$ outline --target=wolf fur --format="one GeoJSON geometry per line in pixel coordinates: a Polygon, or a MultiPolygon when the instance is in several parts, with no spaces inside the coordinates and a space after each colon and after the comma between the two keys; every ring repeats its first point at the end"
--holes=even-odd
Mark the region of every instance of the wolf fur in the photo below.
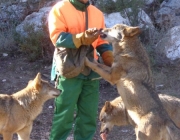
{"type": "Polygon", "coordinates": [[[105,66],[105,65],[89,61],[86,57],[85,64],[89,67],[96,72],[103,78],[107,81],[111,83],[116,85],[119,93],[126,107],[128,113],[132,119],[137,125],[136,134],[136,140],[169,140],[170,138],[173,140],[180,140],[180,130],[173,122],[164,108],[160,100],[156,91],[150,66],[150,63],[148,55],[145,49],[140,41],[138,37],[141,32],[141,28],[137,27],[128,26],[123,24],[118,24],[110,28],[106,28],[102,30],[101,38],[108,41],[112,43],[114,60],[112,67],[105,66]]]}
{"type": "MultiPolygon", "coordinates": [[[[119,126],[124,126],[131,125],[135,128],[135,132],[137,127],[137,126],[131,117],[128,113],[126,108],[123,102],[121,97],[120,96],[111,101],[106,101],[100,112],[99,119],[101,123],[101,128],[100,133],[104,133],[105,132],[108,134],[112,129],[114,125],[119,126]]],[[[179,128],[180,126],[180,119],[179,121],[180,115],[180,99],[169,95],[163,94],[159,94],[159,97],[163,105],[170,117],[179,128]]]]}
{"type": "Polygon", "coordinates": [[[13,134],[17,132],[18,138],[18,140],[30,140],[30,135],[32,128],[33,122],[35,119],[41,112],[43,108],[44,103],[48,100],[52,98],[54,98],[60,95],[60,91],[56,89],[48,83],[48,82],[41,79],[41,75],[42,74],[38,73],[34,80],[29,81],[28,85],[23,89],[11,95],[4,94],[0,94],[0,133],[3,137],[3,140],[12,140],[13,134]]]}

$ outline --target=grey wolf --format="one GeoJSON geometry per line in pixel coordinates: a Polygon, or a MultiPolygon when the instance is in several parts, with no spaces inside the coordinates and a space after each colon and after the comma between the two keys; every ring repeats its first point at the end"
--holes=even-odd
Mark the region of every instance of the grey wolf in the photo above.
{"type": "Polygon", "coordinates": [[[180,130],[173,122],[164,108],[161,102],[155,89],[149,58],[147,52],[138,38],[141,31],[140,27],[135,27],[129,26],[122,24],[118,24],[110,28],[106,28],[102,30],[101,38],[108,41],[112,43],[114,60],[112,67],[105,66],[105,65],[89,61],[87,57],[84,63],[96,72],[103,78],[112,84],[116,84],[119,93],[126,107],[128,113],[134,122],[137,126],[136,133],[136,140],[167,140],[171,138],[173,140],[180,140],[180,130]]]}
{"type": "Polygon", "coordinates": [[[37,116],[41,113],[44,103],[49,99],[54,98],[60,95],[60,90],[56,89],[48,83],[48,82],[41,79],[41,75],[42,74],[38,73],[34,80],[30,80],[25,88],[15,93],[10,95],[6,94],[0,94],[0,134],[2,134],[4,140],[12,140],[13,134],[17,132],[18,138],[18,140],[30,140],[30,135],[32,128],[33,122],[37,116]]]}
{"type": "MultiPolygon", "coordinates": [[[[129,115],[125,106],[123,102],[121,97],[120,96],[111,101],[106,101],[100,112],[99,119],[101,123],[101,128],[100,133],[104,133],[105,136],[103,137],[107,137],[107,135],[112,129],[114,125],[119,126],[123,126],[132,125],[135,129],[136,132],[137,125],[134,122],[130,115],[129,115]]],[[[180,115],[180,99],[169,95],[163,94],[159,94],[159,97],[163,105],[170,117],[179,128],[180,126],[180,119],[179,121],[180,115]]]]}

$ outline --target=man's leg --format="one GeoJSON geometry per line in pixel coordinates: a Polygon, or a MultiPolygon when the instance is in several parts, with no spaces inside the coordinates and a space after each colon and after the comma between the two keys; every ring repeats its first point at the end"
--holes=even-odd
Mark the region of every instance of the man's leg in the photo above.
{"type": "Polygon", "coordinates": [[[81,93],[79,97],[77,105],[78,109],[76,121],[74,135],[74,139],[77,140],[92,140],[95,132],[96,130],[96,124],[98,112],[99,91],[99,80],[93,80],[95,81],[88,80],[84,80],[83,84],[83,88],[81,93]]]}
{"type": "Polygon", "coordinates": [[[53,119],[52,124],[51,132],[50,136],[50,140],[66,140],[72,128],[72,127],[74,120],[74,112],[75,106],[77,102],[79,94],[81,93],[81,89],[82,81],[81,79],[71,78],[73,79],[68,79],[60,78],[59,81],[58,89],[61,89],[62,91],[61,95],[55,99],[55,107],[53,119]]]}

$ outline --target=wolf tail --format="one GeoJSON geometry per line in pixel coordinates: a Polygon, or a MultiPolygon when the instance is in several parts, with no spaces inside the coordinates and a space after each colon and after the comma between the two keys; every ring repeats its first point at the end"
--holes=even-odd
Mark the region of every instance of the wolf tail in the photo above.
{"type": "Polygon", "coordinates": [[[166,124],[166,128],[168,132],[171,139],[174,140],[180,140],[180,128],[177,127],[172,121],[168,121],[166,124]]]}

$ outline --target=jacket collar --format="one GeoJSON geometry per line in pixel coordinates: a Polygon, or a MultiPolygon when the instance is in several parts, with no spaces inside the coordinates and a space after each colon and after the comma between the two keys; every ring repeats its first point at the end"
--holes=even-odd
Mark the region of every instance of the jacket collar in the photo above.
{"type": "Polygon", "coordinates": [[[70,2],[76,9],[81,11],[85,11],[86,8],[90,5],[89,1],[86,3],[85,4],[80,2],[81,1],[75,0],[69,0],[70,2]]]}

